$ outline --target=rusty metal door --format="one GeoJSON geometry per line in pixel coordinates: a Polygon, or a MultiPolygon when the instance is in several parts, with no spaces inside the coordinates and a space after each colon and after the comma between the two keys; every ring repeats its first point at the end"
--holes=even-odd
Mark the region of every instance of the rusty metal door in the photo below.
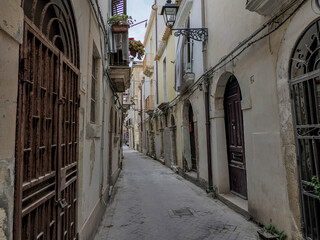
{"type": "MultiPolygon", "coordinates": [[[[77,55],[73,50],[77,50],[77,45],[68,46],[66,41],[67,31],[58,35],[62,28],[56,25],[64,24],[62,20],[66,20],[64,27],[71,29],[70,18],[62,17],[71,9],[66,9],[67,5],[59,6],[49,1],[42,1],[37,5],[38,1],[24,0],[23,5],[25,11],[24,38],[20,53],[20,60],[16,135],[16,170],[14,220],[14,239],[77,239],[77,197],[78,143],[79,75],[77,55]],[[59,18],[47,17],[54,13],[58,13],[59,18]],[[41,10],[39,14],[35,9],[41,10]],[[64,7],[63,14],[61,8],[64,7]]],[[[69,44],[72,35],[68,34],[69,44]]],[[[76,34],[75,28],[72,34],[76,34]]]]}
{"type": "Polygon", "coordinates": [[[235,77],[233,75],[228,81],[225,92],[224,100],[226,133],[227,143],[228,159],[229,167],[230,189],[233,193],[243,198],[247,199],[247,191],[246,168],[245,162],[244,141],[243,116],[241,105],[241,93],[239,85],[235,77]]]}

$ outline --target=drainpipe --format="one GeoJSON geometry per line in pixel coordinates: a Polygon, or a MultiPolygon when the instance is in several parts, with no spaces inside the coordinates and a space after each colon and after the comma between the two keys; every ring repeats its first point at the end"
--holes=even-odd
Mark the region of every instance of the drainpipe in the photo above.
{"type": "Polygon", "coordinates": [[[141,144],[141,152],[143,152],[142,149],[143,139],[142,141],[143,127],[143,118],[142,114],[143,114],[142,97],[143,96],[142,93],[142,86],[140,86],[140,115],[141,123],[140,121],[141,136],[141,142],[140,140],[141,144]]]}
{"type": "Polygon", "coordinates": [[[211,130],[210,121],[210,113],[209,106],[210,102],[209,95],[210,82],[208,79],[207,82],[205,84],[205,106],[206,124],[206,130],[207,148],[207,153],[208,171],[208,184],[209,182],[208,191],[214,190],[213,189],[212,168],[211,147],[211,134],[210,128],[211,130]]]}
{"type": "MultiPolygon", "coordinates": [[[[204,87],[205,91],[205,108],[206,126],[206,130],[207,150],[207,155],[208,175],[208,185],[209,185],[207,190],[208,192],[213,190],[212,166],[211,149],[211,139],[210,112],[210,108],[209,110],[210,104],[209,94],[210,84],[210,80],[206,78],[205,81],[204,87]]],[[[205,73],[207,70],[207,42],[203,42],[202,49],[203,47],[203,69],[205,73]]],[[[202,28],[205,28],[206,24],[205,21],[205,13],[206,15],[205,6],[205,0],[201,0],[202,24],[202,28]]]]}
{"type": "MultiPolygon", "coordinates": [[[[160,103],[159,102],[159,96],[158,92],[159,90],[158,87],[159,89],[158,76],[158,61],[156,61],[156,104],[160,103]]],[[[154,9],[152,10],[156,11],[155,21],[156,39],[156,53],[157,55],[158,45],[158,18],[157,9],[154,9]]],[[[157,4],[157,0],[155,0],[154,4],[156,5],[157,4]]]]}

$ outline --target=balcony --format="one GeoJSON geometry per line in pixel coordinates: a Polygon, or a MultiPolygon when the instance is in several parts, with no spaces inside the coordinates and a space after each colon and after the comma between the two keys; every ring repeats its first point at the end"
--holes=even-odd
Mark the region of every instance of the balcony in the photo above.
{"type": "Polygon", "coordinates": [[[195,74],[192,72],[186,72],[183,76],[183,80],[181,84],[182,85],[177,86],[177,92],[181,93],[183,92],[190,86],[194,83],[195,79],[195,74]]]}
{"type": "Polygon", "coordinates": [[[120,33],[108,33],[113,35],[113,39],[112,43],[110,47],[109,62],[110,69],[109,70],[109,75],[116,88],[116,92],[123,92],[130,87],[130,77],[129,56],[128,33],[128,31],[120,33]]]}
{"type": "Polygon", "coordinates": [[[256,12],[262,15],[270,15],[278,10],[287,0],[247,0],[246,9],[248,9],[250,11],[256,12]]]}
{"type": "Polygon", "coordinates": [[[124,94],[123,92],[123,102],[122,104],[124,109],[128,110],[129,109],[131,105],[130,94],[129,92],[125,92],[124,94]]]}
{"type": "Polygon", "coordinates": [[[154,96],[152,95],[150,95],[146,98],[145,103],[145,111],[148,113],[146,114],[152,115],[152,114],[154,110],[154,96]]]}
{"type": "Polygon", "coordinates": [[[143,62],[143,70],[144,76],[145,74],[148,78],[149,77],[153,74],[154,70],[154,58],[152,53],[146,53],[143,62]]]}
{"type": "Polygon", "coordinates": [[[134,127],[134,123],[132,118],[129,118],[126,122],[126,127],[129,128],[133,128],[134,127]]]}

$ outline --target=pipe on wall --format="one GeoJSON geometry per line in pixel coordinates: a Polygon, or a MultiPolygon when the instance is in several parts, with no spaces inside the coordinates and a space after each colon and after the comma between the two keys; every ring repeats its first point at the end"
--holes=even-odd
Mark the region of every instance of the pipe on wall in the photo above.
{"type": "MultiPolygon", "coordinates": [[[[213,189],[212,165],[211,146],[211,136],[210,115],[210,100],[209,96],[210,86],[210,80],[206,80],[208,81],[205,81],[205,102],[205,109],[206,127],[206,131],[207,151],[207,155],[208,175],[208,187],[207,191],[212,191],[213,189]]],[[[206,72],[207,70],[207,42],[203,42],[202,46],[203,50],[203,71],[206,72]]],[[[206,27],[205,17],[206,19],[205,13],[206,15],[205,6],[205,0],[201,0],[201,5],[202,19],[202,28],[206,27]]]]}

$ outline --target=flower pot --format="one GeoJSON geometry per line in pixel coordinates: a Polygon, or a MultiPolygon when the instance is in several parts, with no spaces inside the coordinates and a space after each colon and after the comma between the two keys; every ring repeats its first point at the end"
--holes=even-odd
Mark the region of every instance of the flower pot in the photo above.
{"type": "Polygon", "coordinates": [[[130,55],[134,57],[136,57],[137,53],[135,49],[130,49],[130,55]]]}
{"type": "Polygon", "coordinates": [[[115,33],[124,33],[128,32],[128,28],[131,26],[128,25],[113,25],[112,28],[112,32],[115,33]]]}

